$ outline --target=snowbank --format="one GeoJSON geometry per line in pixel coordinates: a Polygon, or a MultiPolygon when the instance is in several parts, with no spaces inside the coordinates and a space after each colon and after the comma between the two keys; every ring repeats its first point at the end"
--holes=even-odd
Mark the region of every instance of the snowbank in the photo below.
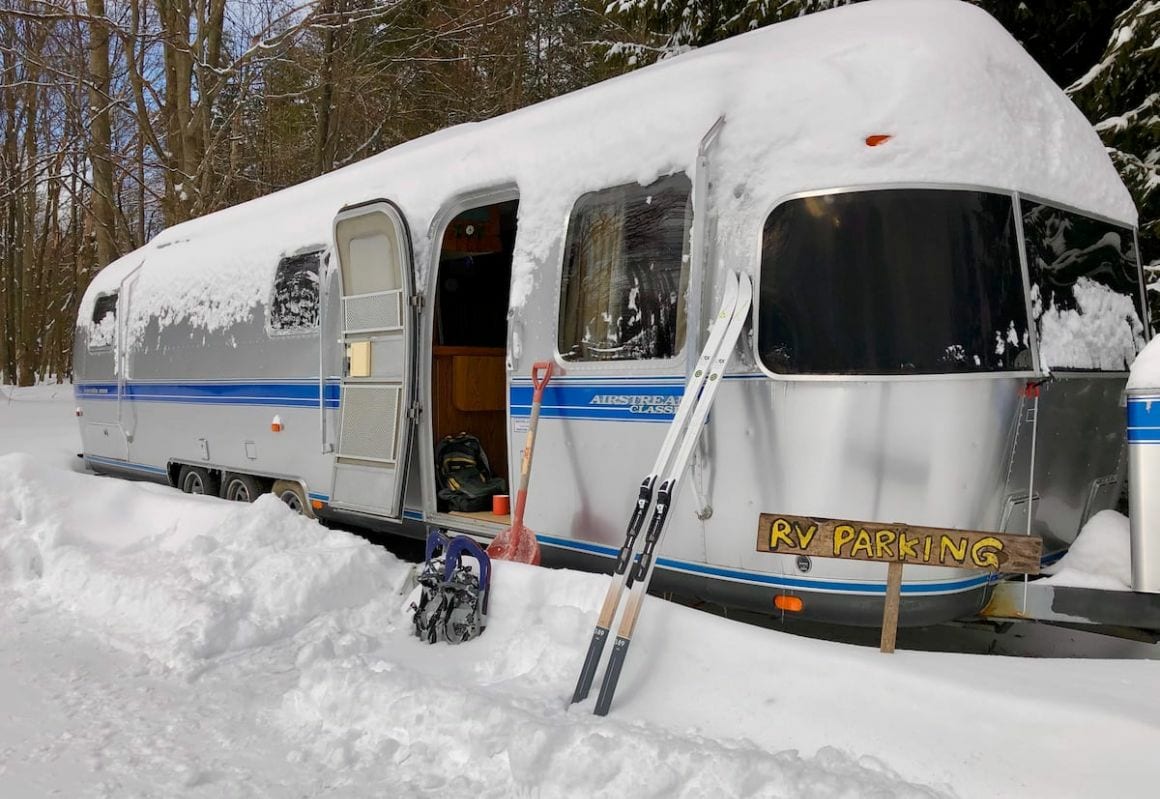
{"type": "Polygon", "coordinates": [[[338,774],[392,768],[396,790],[498,796],[533,790],[554,796],[590,796],[617,789],[643,789],[646,796],[700,796],[723,790],[730,795],[802,796],[933,796],[937,793],[909,783],[883,763],[827,746],[807,757],[714,732],[707,735],[674,727],[597,720],[584,710],[568,715],[560,691],[576,667],[605,580],[600,576],[497,563],[493,623],[480,641],[460,647],[430,647],[411,637],[401,595],[409,567],[365,541],[300,518],[270,495],[249,506],[181,494],[169,488],[79,475],[41,465],[27,455],[0,455],[0,594],[15,592],[15,604],[52,608],[78,620],[100,641],[145,660],[146,672],[196,681],[231,663],[248,662],[298,679],[265,714],[292,745],[290,761],[318,763],[338,774]]]}
{"type": "MultiPolygon", "coordinates": [[[[1152,795],[1152,756],[1160,744],[1160,669],[1148,661],[1022,659],[911,652],[883,656],[873,649],[799,638],[648,598],[610,717],[594,718],[591,703],[567,705],[607,581],[605,576],[496,563],[490,627],[481,638],[460,646],[429,646],[412,637],[401,594],[409,567],[365,541],[297,517],[268,497],[250,506],[184,495],[170,488],[78,474],[16,454],[0,456],[0,743],[0,795],[379,796],[690,796],[835,797],[1152,795]]],[[[0,434],[34,449],[52,435],[28,421],[45,405],[75,437],[67,399],[0,405],[0,434]]]]}
{"type": "Polygon", "coordinates": [[[1065,556],[1050,569],[1051,577],[1044,578],[1044,582],[1062,586],[1111,590],[1130,591],[1132,587],[1129,518],[1115,511],[1104,510],[1091,517],[1085,525],[1065,556]]]}
{"type": "Polygon", "coordinates": [[[289,511],[277,498],[267,494],[252,506],[230,504],[206,497],[186,496],[165,487],[98,479],[45,467],[24,455],[0,456],[0,587],[18,587],[92,623],[94,631],[117,646],[142,653],[166,667],[187,672],[201,667],[206,660],[290,637],[320,613],[364,605],[396,590],[405,577],[406,567],[353,535],[330,531],[289,511]]]}

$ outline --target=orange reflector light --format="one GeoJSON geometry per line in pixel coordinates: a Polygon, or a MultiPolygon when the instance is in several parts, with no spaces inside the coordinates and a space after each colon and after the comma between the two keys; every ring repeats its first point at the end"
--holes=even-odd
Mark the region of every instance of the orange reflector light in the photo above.
{"type": "Polygon", "coordinates": [[[280,432],[283,428],[283,424],[281,419],[279,415],[275,415],[271,423],[271,432],[280,432]]]}
{"type": "Polygon", "coordinates": [[[800,612],[803,608],[804,604],[800,597],[785,595],[778,595],[773,600],[773,604],[778,609],[787,612],[800,612]]]}
{"type": "Polygon", "coordinates": [[[874,147],[884,143],[892,138],[892,136],[888,134],[873,134],[866,137],[865,142],[866,146],[874,147]]]}
{"type": "Polygon", "coordinates": [[[324,503],[320,500],[314,499],[316,500],[311,500],[311,507],[315,510],[320,510],[324,508],[324,503]]]}

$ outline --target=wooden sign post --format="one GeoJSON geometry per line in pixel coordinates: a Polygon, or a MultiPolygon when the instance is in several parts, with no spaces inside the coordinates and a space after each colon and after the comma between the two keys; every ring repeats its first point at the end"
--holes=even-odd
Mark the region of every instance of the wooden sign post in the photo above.
{"type": "Polygon", "coordinates": [[[909,563],[1010,573],[1038,574],[1042,542],[1038,536],[1017,535],[893,524],[886,525],[868,522],[777,514],[760,514],[756,550],[769,553],[884,562],[889,563],[881,642],[882,652],[893,652],[896,638],[903,566],[909,563]]]}

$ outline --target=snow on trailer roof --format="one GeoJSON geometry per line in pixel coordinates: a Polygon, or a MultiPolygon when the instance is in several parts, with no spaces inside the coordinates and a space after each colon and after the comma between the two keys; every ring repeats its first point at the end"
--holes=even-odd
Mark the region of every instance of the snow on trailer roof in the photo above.
{"type": "Polygon", "coordinates": [[[1097,135],[1082,114],[1009,34],[985,12],[961,0],[873,0],[774,25],[491,120],[445,129],[296,186],[168,229],[140,249],[114,262],[95,278],[80,306],[81,324],[89,322],[96,295],[114,290],[139,265],[126,329],[139,336],[151,315],[216,331],[250,316],[266,299],[278,255],[328,242],[333,216],[345,205],[386,196],[400,205],[412,227],[420,285],[424,281],[428,253],[425,232],[440,207],[452,197],[477,189],[512,183],[520,189],[520,234],[514,259],[512,305],[524,303],[576,197],[588,191],[693,168],[699,141],[720,116],[726,121],[712,157],[720,237],[756,236],[765,214],[780,197],[808,190],[885,183],[967,184],[1021,191],[1135,226],[1136,211],[1097,135]],[[892,137],[882,146],[867,147],[865,138],[876,133],[892,137]]]}

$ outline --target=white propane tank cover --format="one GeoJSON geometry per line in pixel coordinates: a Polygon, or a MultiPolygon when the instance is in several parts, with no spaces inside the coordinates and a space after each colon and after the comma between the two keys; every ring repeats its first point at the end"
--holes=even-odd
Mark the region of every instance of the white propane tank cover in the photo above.
{"type": "Polygon", "coordinates": [[[1159,338],[1154,338],[1138,356],[1132,366],[1127,388],[1126,408],[1129,457],[1129,508],[1131,551],[1132,589],[1137,592],[1160,593],[1160,349],[1159,338]]]}

